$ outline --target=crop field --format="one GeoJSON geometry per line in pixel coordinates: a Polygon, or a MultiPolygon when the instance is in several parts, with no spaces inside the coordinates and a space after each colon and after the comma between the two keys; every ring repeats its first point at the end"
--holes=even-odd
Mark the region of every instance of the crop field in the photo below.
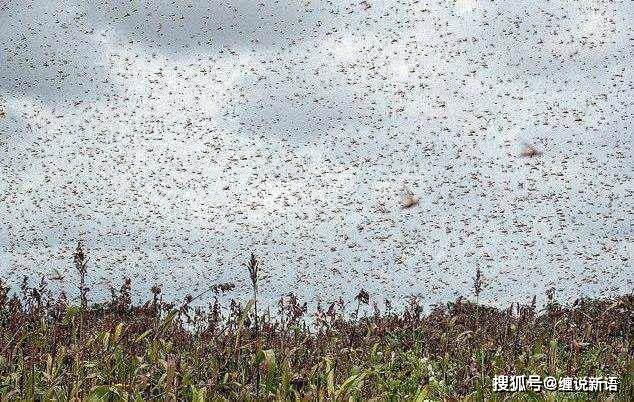
{"type": "MultiPolygon", "coordinates": [[[[630,295],[611,299],[580,299],[565,307],[550,297],[544,308],[515,304],[502,309],[476,304],[479,288],[476,275],[472,297],[433,307],[428,314],[414,298],[401,311],[379,310],[372,295],[362,289],[354,300],[342,300],[307,311],[307,304],[291,294],[279,300],[277,311],[257,311],[258,259],[253,255],[246,265],[252,280],[253,297],[245,305],[234,301],[223,307],[217,299],[206,308],[191,308],[191,295],[180,304],[165,302],[160,286],[153,287],[145,302],[132,302],[130,279],[114,290],[109,300],[96,303],[89,302],[87,284],[80,281],[78,304],[68,300],[64,294],[54,297],[44,281],[33,288],[24,283],[20,291],[10,296],[8,288],[0,287],[0,394],[4,400],[274,400],[516,400],[546,400],[598,398],[626,400],[632,398],[632,326],[634,298],[630,295]],[[605,376],[618,378],[618,392],[556,391],[543,389],[526,392],[494,391],[493,377],[512,373],[516,375],[584,378],[605,376]]],[[[78,272],[85,272],[86,256],[79,246],[74,259],[78,272]]],[[[217,296],[235,285],[226,283],[211,286],[208,290],[217,296]]]]}

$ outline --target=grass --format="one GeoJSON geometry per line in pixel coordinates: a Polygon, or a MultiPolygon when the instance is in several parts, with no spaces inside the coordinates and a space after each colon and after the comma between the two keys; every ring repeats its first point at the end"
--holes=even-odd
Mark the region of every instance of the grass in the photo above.
{"type": "MultiPolygon", "coordinates": [[[[307,305],[290,294],[279,301],[277,314],[255,314],[258,290],[258,261],[253,254],[247,264],[253,288],[253,299],[244,305],[235,301],[221,307],[218,296],[234,285],[220,284],[210,287],[214,301],[205,309],[191,307],[193,300],[203,295],[189,296],[181,304],[165,301],[160,288],[155,286],[144,303],[133,303],[129,279],[106,300],[89,303],[86,282],[81,278],[79,303],[70,302],[64,294],[54,296],[44,281],[32,288],[25,282],[14,293],[0,283],[0,395],[3,400],[327,400],[520,400],[598,399],[633,400],[632,373],[632,295],[611,299],[581,299],[568,306],[558,304],[552,297],[542,310],[534,303],[499,309],[460,299],[448,304],[434,306],[428,314],[414,298],[402,309],[387,308],[362,317],[358,315],[361,304],[372,307],[372,296],[362,289],[349,310],[343,301],[318,306],[309,315],[307,305]],[[498,393],[492,392],[492,377],[497,374],[569,376],[618,376],[621,382],[619,394],[556,393],[552,392],[498,393]]],[[[80,245],[75,254],[75,265],[85,279],[87,260],[80,245]]],[[[481,277],[477,272],[475,290],[479,297],[481,277]]]]}

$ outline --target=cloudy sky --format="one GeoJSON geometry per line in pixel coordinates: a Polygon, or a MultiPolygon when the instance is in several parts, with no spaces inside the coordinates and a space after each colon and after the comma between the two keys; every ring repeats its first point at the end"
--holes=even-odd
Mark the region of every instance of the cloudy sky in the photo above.
{"type": "Polygon", "coordinates": [[[129,276],[139,291],[158,282],[173,296],[199,292],[215,282],[236,282],[238,298],[248,289],[245,262],[252,251],[259,256],[267,276],[263,291],[270,300],[291,291],[306,299],[350,298],[363,286],[377,299],[420,295],[430,302],[469,294],[476,266],[482,268],[487,284],[482,299],[495,303],[529,299],[554,286],[559,297],[632,291],[631,160],[632,110],[632,3],[628,1],[339,1],[73,1],[0,0],[0,251],[0,275],[9,281],[61,272],[69,289],[73,284],[72,252],[78,238],[87,244],[94,292],[129,276]],[[406,190],[421,198],[419,204],[405,210],[400,206],[406,190]],[[543,152],[540,157],[521,158],[526,143],[543,152]]]}

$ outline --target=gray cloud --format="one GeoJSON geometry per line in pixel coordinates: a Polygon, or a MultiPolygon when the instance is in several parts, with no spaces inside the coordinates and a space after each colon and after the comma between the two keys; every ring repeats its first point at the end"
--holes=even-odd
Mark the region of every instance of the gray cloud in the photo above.
{"type": "MultiPolygon", "coordinates": [[[[556,100],[558,92],[577,98],[574,88],[583,95],[606,93],[607,77],[598,71],[612,70],[616,74],[627,72],[625,16],[628,8],[622,3],[603,3],[596,5],[526,2],[516,5],[478,2],[474,9],[464,11],[443,1],[419,7],[397,3],[366,14],[356,12],[343,31],[283,48],[262,49],[250,54],[255,59],[250,72],[234,86],[236,97],[225,107],[227,114],[237,117],[244,133],[267,133],[309,138],[311,133],[330,131],[347,124],[379,130],[390,122],[389,115],[397,109],[412,117],[424,108],[453,103],[449,108],[454,114],[444,121],[456,129],[465,112],[478,110],[477,103],[486,103],[490,114],[504,114],[505,101],[501,101],[504,91],[496,98],[487,96],[475,98],[466,84],[468,80],[488,92],[514,86],[518,105],[541,92],[546,102],[527,105],[532,114],[546,113],[545,104],[556,100]],[[357,18],[371,22],[364,30],[351,28],[361,26],[357,18]]],[[[609,94],[624,102],[619,92],[609,94]]],[[[572,98],[560,101],[572,103],[572,98]]],[[[322,29],[316,36],[326,33],[322,29]]]]}
{"type": "Polygon", "coordinates": [[[0,36],[1,40],[0,65],[0,91],[6,96],[18,97],[22,96],[33,97],[46,101],[63,99],[67,101],[94,99],[96,95],[111,92],[114,83],[108,81],[107,70],[102,60],[100,45],[95,27],[88,22],[86,5],[82,2],[68,1],[10,1],[3,6],[3,12],[0,16],[0,36]]]}
{"type": "Polygon", "coordinates": [[[26,268],[40,275],[55,267],[68,271],[73,242],[80,236],[88,240],[97,281],[126,274],[142,282],[160,281],[180,295],[203,281],[245,279],[239,262],[252,250],[266,256],[272,294],[299,288],[304,297],[351,295],[361,283],[390,298],[425,291],[431,299],[467,293],[473,267],[481,263],[490,282],[492,299],[507,300],[541,292],[546,286],[565,286],[568,295],[605,288],[631,288],[626,258],[632,234],[624,225],[631,203],[630,168],[631,76],[628,70],[626,7],[622,2],[601,3],[591,7],[563,2],[469,3],[462,9],[449,2],[422,3],[376,2],[367,12],[352,4],[266,2],[262,7],[241,1],[228,6],[213,2],[107,2],[92,4],[34,2],[3,15],[1,32],[7,60],[0,68],[9,117],[1,121],[0,168],[0,246],[12,254],[0,254],[0,272],[15,274],[26,268]],[[422,197],[420,207],[404,211],[399,208],[399,192],[403,181],[422,197]],[[516,158],[523,140],[544,149],[544,157],[529,161],[516,158]],[[600,270],[616,279],[605,283],[583,282],[600,270]]]}
{"type": "Polygon", "coordinates": [[[91,11],[91,16],[97,24],[113,29],[131,40],[138,41],[159,51],[177,52],[200,48],[217,48],[225,47],[241,49],[263,46],[286,46],[303,40],[308,37],[314,37],[323,23],[320,17],[327,16],[315,5],[323,2],[252,1],[246,0],[230,1],[213,1],[191,0],[174,2],[145,0],[136,2],[120,0],[101,1],[91,11]]]}

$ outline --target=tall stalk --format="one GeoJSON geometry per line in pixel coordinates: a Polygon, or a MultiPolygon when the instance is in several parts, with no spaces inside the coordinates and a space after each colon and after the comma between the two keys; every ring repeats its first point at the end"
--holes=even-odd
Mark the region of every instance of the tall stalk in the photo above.
{"type": "Polygon", "coordinates": [[[75,267],[78,272],[79,280],[79,285],[78,285],[80,297],[80,318],[78,335],[80,339],[83,335],[84,313],[87,308],[87,295],[88,289],[86,286],[86,282],[87,264],[88,260],[84,252],[82,242],[78,241],[77,247],[74,253],[74,261],[75,267]]]}
{"type": "Polygon", "coordinates": [[[80,294],[80,304],[83,310],[87,307],[87,295],[88,289],[86,285],[87,264],[88,260],[84,252],[82,242],[78,241],[77,247],[74,253],[74,258],[75,268],[77,269],[79,277],[79,286],[78,286],[80,294]]]}
{"type": "Polygon", "coordinates": [[[247,265],[249,272],[253,293],[254,302],[255,324],[256,331],[260,330],[259,329],[258,303],[258,284],[259,262],[254,253],[251,253],[250,259],[247,265]]]}

